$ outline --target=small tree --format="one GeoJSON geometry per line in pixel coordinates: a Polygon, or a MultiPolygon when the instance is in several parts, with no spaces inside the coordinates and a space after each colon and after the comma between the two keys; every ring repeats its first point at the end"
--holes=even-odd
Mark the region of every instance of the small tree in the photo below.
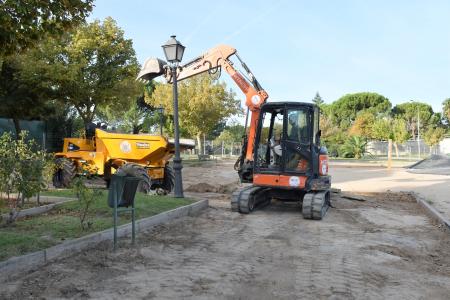
{"type": "Polygon", "coordinates": [[[372,138],[379,140],[388,141],[391,137],[391,122],[388,118],[385,118],[381,119],[377,119],[374,123],[372,127],[372,138]]]}
{"type": "Polygon", "coordinates": [[[368,138],[372,137],[372,127],[375,121],[375,118],[373,114],[367,111],[365,111],[358,115],[355,121],[349,131],[349,134],[352,135],[362,136],[366,138],[368,138]]]}
{"type": "Polygon", "coordinates": [[[20,205],[23,201],[39,193],[42,189],[46,187],[49,180],[48,172],[52,169],[49,156],[45,152],[36,150],[37,146],[33,140],[27,140],[27,133],[23,131],[20,134],[18,140],[14,140],[10,133],[4,133],[0,138],[0,190],[1,194],[6,194],[7,199],[10,211],[8,220],[5,222],[9,224],[13,223],[17,217],[20,205]],[[16,192],[16,196],[11,195],[16,192]]]}
{"type": "Polygon", "coordinates": [[[341,146],[344,144],[347,134],[342,131],[339,127],[334,125],[331,120],[326,114],[322,114],[320,117],[321,139],[321,143],[327,147],[329,155],[335,157],[339,156],[341,146]]]}
{"type": "Polygon", "coordinates": [[[429,147],[430,145],[430,154],[434,148],[443,140],[445,132],[445,129],[441,127],[433,128],[431,127],[426,130],[424,135],[423,136],[425,142],[429,147]]]}
{"type": "Polygon", "coordinates": [[[398,118],[394,118],[391,123],[392,139],[394,141],[394,145],[396,153],[396,157],[399,158],[398,144],[402,144],[406,142],[408,139],[410,135],[408,131],[406,121],[402,119],[398,118]]]}
{"type": "Polygon", "coordinates": [[[88,188],[85,183],[86,176],[79,176],[74,179],[73,185],[73,189],[77,195],[78,201],[78,216],[80,220],[80,226],[83,231],[91,228],[93,224],[91,210],[96,198],[98,198],[101,194],[100,190],[96,189],[88,188]]]}

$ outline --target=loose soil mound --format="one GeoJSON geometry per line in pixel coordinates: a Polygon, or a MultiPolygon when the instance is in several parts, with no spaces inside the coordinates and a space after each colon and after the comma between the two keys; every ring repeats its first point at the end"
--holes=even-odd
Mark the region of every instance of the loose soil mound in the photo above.
{"type": "Polygon", "coordinates": [[[200,183],[189,186],[186,190],[186,191],[190,192],[205,193],[210,192],[215,193],[226,194],[230,194],[236,189],[236,185],[234,184],[221,185],[221,184],[216,185],[212,185],[207,183],[200,183]]]}
{"type": "Polygon", "coordinates": [[[441,155],[431,155],[431,156],[416,163],[407,168],[408,172],[424,174],[449,175],[450,175],[450,157],[445,156],[441,155]]]}

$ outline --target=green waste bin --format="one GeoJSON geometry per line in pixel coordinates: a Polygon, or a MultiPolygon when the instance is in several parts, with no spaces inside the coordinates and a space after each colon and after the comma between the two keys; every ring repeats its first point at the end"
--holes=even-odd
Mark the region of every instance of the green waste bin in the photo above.
{"type": "Polygon", "coordinates": [[[138,185],[141,179],[133,176],[118,174],[114,174],[111,179],[109,191],[108,196],[108,203],[109,207],[113,208],[114,234],[114,251],[117,247],[117,234],[118,214],[121,212],[131,211],[132,219],[132,244],[136,243],[135,242],[135,197],[138,185]]]}

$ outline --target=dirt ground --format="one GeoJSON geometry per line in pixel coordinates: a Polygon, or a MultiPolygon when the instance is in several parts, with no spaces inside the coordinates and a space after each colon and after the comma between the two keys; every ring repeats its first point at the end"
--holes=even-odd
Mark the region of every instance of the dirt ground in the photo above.
{"type": "Polygon", "coordinates": [[[120,249],[114,254],[109,243],[102,244],[95,248],[53,263],[0,285],[0,299],[46,298],[147,299],[176,299],[185,298],[208,299],[447,299],[450,292],[450,233],[433,223],[407,193],[376,193],[364,194],[365,202],[347,200],[334,193],[332,197],[333,206],[323,221],[303,220],[298,204],[273,201],[271,205],[248,215],[233,214],[229,208],[229,194],[219,194],[214,192],[227,192],[238,183],[231,164],[210,164],[203,167],[186,167],[183,171],[185,190],[192,190],[186,194],[211,198],[211,207],[195,218],[187,217],[145,233],[138,234],[139,245],[134,249],[122,239],[120,249]]]}

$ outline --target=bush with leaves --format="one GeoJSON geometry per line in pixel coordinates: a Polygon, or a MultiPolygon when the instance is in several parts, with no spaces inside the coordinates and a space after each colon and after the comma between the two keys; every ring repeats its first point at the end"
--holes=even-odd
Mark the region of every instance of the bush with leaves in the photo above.
{"type": "Polygon", "coordinates": [[[34,140],[27,140],[27,132],[21,131],[18,140],[14,139],[10,133],[4,133],[0,138],[0,192],[1,196],[6,195],[10,211],[8,220],[5,222],[9,224],[13,223],[17,216],[19,208],[23,205],[24,200],[30,198],[34,195],[38,194],[48,186],[53,168],[51,157],[43,151],[37,150],[37,146],[34,140]]]}
{"type": "Polygon", "coordinates": [[[434,127],[429,127],[425,132],[423,136],[425,142],[429,147],[430,145],[430,154],[434,148],[443,140],[445,133],[445,129],[440,127],[432,128],[434,127]]]}
{"type": "Polygon", "coordinates": [[[368,141],[364,138],[360,136],[350,136],[342,147],[341,152],[343,157],[360,159],[361,158],[367,154],[371,154],[367,151],[367,147],[368,141]]]}

